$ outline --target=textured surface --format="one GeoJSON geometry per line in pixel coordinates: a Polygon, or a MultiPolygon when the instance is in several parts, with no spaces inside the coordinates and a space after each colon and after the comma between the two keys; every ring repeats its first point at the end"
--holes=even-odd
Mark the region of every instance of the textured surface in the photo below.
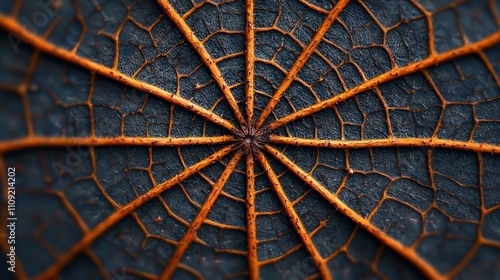
{"type": "MultiPolygon", "coordinates": [[[[7,218],[7,167],[16,167],[17,255],[16,275],[2,269],[0,278],[75,279],[234,279],[315,279],[500,279],[500,0],[336,0],[327,1],[305,0],[281,1],[260,0],[206,1],[182,0],[57,0],[1,0],[0,9],[0,173],[2,180],[2,224],[7,218]]],[[[8,243],[2,238],[2,248],[7,254],[8,243]]]]}

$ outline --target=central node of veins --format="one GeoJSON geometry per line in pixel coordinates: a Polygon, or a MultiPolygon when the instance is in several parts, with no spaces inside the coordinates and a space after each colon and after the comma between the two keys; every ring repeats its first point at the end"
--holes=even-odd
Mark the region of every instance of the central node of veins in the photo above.
{"type": "Polygon", "coordinates": [[[250,136],[246,136],[242,138],[240,138],[240,150],[241,148],[244,152],[248,154],[252,153],[252,149],[253,150],[260,147],[257,140],[250,136]]]}
{"type": "Polygon", "coordinates": [[[239,149],[241,149],[246,153],[252,153],[252,150],[259,150],[263,148],[265,143],[268,142],[268,136],[269,132],[257,129],[256,127],[252,126],[243,125],[242,127],[233,132],[235,137],[235,139],[238,144],[239,149]]]}
{"type": "Polygon", "coordinates": [[[245,135],[245,136],[240,138],[241,143],[241,147],[242,146],[246,148],[251,148],[257,145],[258,145],[258,140],[255,139],[254,136],[249,135],[245,135]]]}
{"type": "Polygon", "coordinates": [[[262,142],[265,142],[264,137],[265,139],[265,136],[258,133],[256,129],[252,127],[248,128],[249,127],[243,127],[242,129],[235,132],[236,141],[239,142],[239,147],[245,151],[245,153],[251,153],[252,150],[262,148],[262,142]]]}

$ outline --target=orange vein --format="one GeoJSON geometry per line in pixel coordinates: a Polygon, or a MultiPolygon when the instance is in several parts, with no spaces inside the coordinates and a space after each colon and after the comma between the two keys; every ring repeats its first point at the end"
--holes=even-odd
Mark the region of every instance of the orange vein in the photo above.
{"type": "Polygon", "coordinates": [[[275,191],[292,223],[310,255],[317,266],[319,271],[321,275],[324,279],[332,279],[325,262],[316,248],[307,232],[298,215],[294,209],[293,204],[287,197],[282,187],[280,182],[269,163],[264,156],[259,150],[256,154],[257,159],[267,174],[270,181],[274,187],[275,191]]]}
{"type": "Polygon", "coordinates": [[[162,184],[155,187],[138,197],[128,204],[119,209],[92,229],[74,246],[66,253],[57,260],[58,261],[42,274],[35,279],[54,279],[60,270],[67,264],[77,255],[84,250],[91,244],[101,235],[118,222],[144,204],[148,201],[170,188],[178,184],[187,178],[204,168],[221,159],[233,150],[234,145],[230,145],[220,150],[208,157],[186,169],[162,184]]]}
{"type": "Polygon", "coordinates": [[[247,193],[247,232],[249,272],[250,280],[259,280],[259,270],[257,252],[256,220],[255,193],[254,161],[253,157],[250,153],[246,158],[246,171],[247,193]]]}
{"type": "Polygon", "coordinates": [[[87,59],[77,56],[71,52],[56,46],[46,41],[42,38],[32,33],[21,25],[17,23],[15,19],[8,17],[4,15],[0,15],[0,27],[25,40],[28,44],[41,51],[70,63],[74,64],[108,78],[156,96],[190,111],[209,120],[222,127],[233,132],[237,130],[233,124],[210,111],[183,98],[152,85],[139,81],[116,70],[111,69],[87,59]]]}
{"type": "Polygon", "coordinates": [[[255,51],[254,47],[255,41],[254,16],[254,0],[246,0],[246,42],[247,46],[246,53],[246,96],[245,105],[247,118],[247,122],[248,126],[251,126],[253,121],[254,91],[254,71],[255,51]]]}
{"type": "Polygon", "coordinates": [[[191,224],[185,235],[182,238],[173,254],[170,258],[167,265],[160,278],[161,279],[170,279],[173,274],[186,250],[194,239],[195,239],[197,230],[201,227],[213,205],[221,193],[224,186],[230,177],[234,170],[242,155],[242,154],[239,150],[232,158],[222,173],[220,177],[209,194],[207,199],[201,208],[198,214],[191,224]]]}
{"type": "Polygon", "coordinates": [[[424,8],[422,4],[421,4],[415,0],[410,0],[411,4],[413,5],[425,16],[428,30],[428,45],[430,56],[435,55],[434,36],[434,27],[432,21],[432,13],[428,11],[424,8]]]}
{"type": "Polygon", "coordinates": [[[309,44],[299,56],[289,71],[281,85],[280,85],[271,99],[256,121],[256,127],[260,128],[270,114],[277,105],[282,97],[297,75],[300,70],[305,64],[312,54],[332,24],[340,13],[349,2],[349,0],[340,0],[330,12],[320,26],[317,32],[309,44]]]}
{"type": "Polygon", "coordinates": [[[463,150],[487,153],[500,154],[500,146],[485,143],[465,142],[452,140],[433,138],[400,138],[378,139],[346,141],[336,140],[326,140],[308,139],[271,135],[269,139],[271,143],[280,144],[293,145],[314,147],[323,148],[353,149],[360,148],[398,147],[418,147],[441,148],[445,148],[463,150]]]}
{"type": "Polygon", "coordinates": [[[238,107],[237,103],[214,60],[213,59],[205,48],[203,44],[197,37],[182,17],[178,14],[170,3],[166,0],[157,0],[158,4],[162,7],[165,12],[184,35],[187,41],[192,45],[212,74],[213,77],[224,95],[225,96],[230,107],[233,111],[237,120],[241,125],[246,123],[238,107]]]}
{"type": "Polygon", "coordinates": [[[294,163],[282,153],[266,144],[265,149],[279,161],[327,200],[333,205],[342,213],[356,223],[362,227],[377,238],[383,243],[404,257],[412,263],[424,273],[429,279],[446,279],[441,275],[428,263],[419,256],[418,256],[414,250],[403,246],[400,242],[391,238],[384,232],[370,223],[349,207],[336,196],[329,191],[311,176],[294,163]]]}
{"type": "Polygon", "coordinates": [[[500,42],[500,32],[498,32],[482,40],[475,43],[466,45],[457,49],[431,56],[421,61],[402,67],[393,69],[367,81],[364,83],[354,88],[329,99],[323,101],[303,109],[297,111],[287,116],[275,121],[266,127],[265,131],[270,131],[296,120],[313,114],[326,108],[330,107],[367,90],[400,77],[411,74],[437,64],[466,55],[476,53],[482,50],[490,47],[500,42]]]}
{"type": "Polygon", "coordinates": [[[5,141],[0,141],[0,153],[10,152],[23,149],[27,149],[37,147],[55,147],[78,146],[174,146],[197,145],[211,145],[225,143],[233,141],[233,136],[214,136],[212,137],[196,137],[176,138],[168,137],[164,138],[158,137],[122,137],[106,138],[90,137],[86,138],[74,137],[30,137],[22,139],[18,139],[5,141]]]}
{"type": "Polygon", "coordinates": [[[310,3],[305,0],[299,0],[300,3],[308,7],[308,8],[313,10],[319,13],[326,14],[328,14],[329,13],[327,9],[324,9],[314,5],[310,3]]]}

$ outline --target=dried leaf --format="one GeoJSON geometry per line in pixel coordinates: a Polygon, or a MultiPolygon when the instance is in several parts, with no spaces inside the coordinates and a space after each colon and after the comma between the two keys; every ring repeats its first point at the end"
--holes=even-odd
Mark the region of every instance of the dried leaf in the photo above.
{"type": "MultiPolygon", "coordinates": [[[[2,221],[15,216],[15,274],[2,269],[2,279],[138,279],[238,278],[413,279],[499,279],[500,241],[500,1],[496,0],[390,0],[199,1],[177,0],[73,0],[10,0],[0,3],[1,50],[0,101],[0,172],[2,180],[2,221]],[[15,168],[15,208],[9,208],[9,177],[9,168],[15,168]]],[[[2,245],[6,262],[10,259],[12,232],[4,225],[2,245]]]]}

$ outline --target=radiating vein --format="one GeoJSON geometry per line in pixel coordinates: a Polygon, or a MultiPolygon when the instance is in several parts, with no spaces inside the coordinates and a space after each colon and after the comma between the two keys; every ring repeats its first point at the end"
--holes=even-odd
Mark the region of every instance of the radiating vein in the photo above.
{"type": "Polygon", "coordinates": [[[259,279],[259,270],[257,252],[257,244],[256,221],[255,192],[255,182],[254,165],[254,161],[253,157],[250,153],[246,158],[246,172],[247,194],[247,232],[248,252],[249,274],[251,280],[255,280],[259,279]]]}
{"type": "Polygon", "coordinates": [[[171,19],[180,30],[187,40],[193,47],[200,56],[205,65],[207,66],[216,82],[224,95],[237,120],[242,125],[246,123],[239,109],[236,101],[215,62],[202,43],[180,15],[175,10],[168,0],[157,0],[158,4],[162,7],[164,11],[171,19]]]}
{"type": "Polygon", "coordinates": [[[326,14],[327,14],[330,12],[326,9],[324,9],[314,5],[305,0],[299,0],[300,3],[304,5],[310,9],[315,11],[319,13],[326,14]]]}
{"type": "Polygon", "coordinates": [[[349,2],[349,0],[340,0],[330,12],[320,26],[309,44],[299,56],[287,74],[283,82],[278,88],[269,102],[256,121],[256,127],[260,128],[270,114],[277,105],[284,94],[296,77],[298,73],[306,63],[330,27],[344,8],[349,2]]]}
{"type": "Polygon", "coordinates": [[[429,57],[421,61],[402,67],[393,69],[369,80],[362,84],[354,88],[344,92],[331,98],[297,111],[273,122],[264,129],[266,131],[270,131],[296,120],[313,114],[339,103],[379,85],[410,74],[420,71],[437,64],[463,56],[479,52],[484,49],[491,47],[500,42],[500,32],[496,33],[475,43],[466,45],[462,47],[429,57]]]}
{"type": "Polygon", "coordinates": [[[381,242],[400,254],[422,271],[430,279],[445,279],[445,277],[440,274],[428,263],[424,260],[413,250],[404,246],[396,240],[391,238],[384,232],[362,217],[348,206],[311,176],[282,153],[269,145],[265,145],[265,149],[291,171],[338,209],[339,211],[366,230],[381,241],[381,242]]]}
{"type": "Polygon", "coordinates": [[[0,14],[0,26],[4,29],[16,36],[23,39],[35,48],[43,52],[96,73],[108,78],[122,83],[126,85],[156,96],[171,103],[179,106],[207,119],[220,126],[228,130],[233,132],[237,131],[236,127],[228,121],[208,110],[190,101],[176,95],[168,92],[160,88],[135,79],[120,72],[106,67],[90,60],[78,56],[71,52],[56,46],[48,42],[42,38],[32,33],[25,28],[14,19],[0,14]]]}
{"type": "Polygon", "coordinates": [[[160,278],[164,280],[171,278],[187,248],[196,237],[196,233],[203,223],[215,202],[221,193],[224,186],[230,177],[243,154],[239,150],[232,158],[222,173],[209,194],[207,199],[201,208],[198,214],[191,223],[186,233],[179,242],[179,244],[171,257],[169,258],[168,263],[160,278]]]}
{"type": "Polygon", "coordinates": [[[247,125],[252,126],[253,119],[254,105],[254,74],[255,54],[255,50],[254,46],[255,42],[254,15],[254,0],[246,0],[246,48],[246,97],[245,104],[247,119],[247,125]]]}
{"type": "Polygon", "coordinates": [[[159,137],[115,137],[111,138],[97,137],[89,137],[85,138],[81,137],[31,137],[5,141],[0,141],[0,153],[10,152],[23,149],[47,147],[87,146],[159,146],[170,146],[203,145],[210,145],[226,143],[230,142],[234,140],[233,136],[215,136],[211,137],[195,137],[177,138],[167,137],[163,138],[159,137]]]}
{"type": "Polygon", "coordinates": [[[128,204],[119,209],[92,229],[74,246],[66,253],[57,260],[55,264],[38,277],[35,279],[54,279],[61,269],[73,259],[74,257],[87,248],[100,236],[118,222],[144,204],[148,201],[157,196],[166,190],[178,184],[195,173],[221,159],[233,150],[234,145],[229,145],[181,172],[167,181],[153,188],[147,192],[141,195],[128,204]]]}
{"type": "Polygon", "coordinates": [[[360,148],[372,148],[395,147],[417,147],[440,148],[444,148],[479,152],[496,154],[500,154],[500,146],[484,143],[466,142],[453,140],[433,138],[398,138],[380,139],[358,140],[347,141],[335,140],[327,140],[309,139],[271,135],[269,141],[276,144],[281,144],[324,148],[353,149],[360,148]]]}
{"type": "Polygon", "coordinates": [[[434,34],[434,26],[432,20],[432,13],[426,10],[422,4],[415,0],[410,0],[411,4],[413,5],[425,16],[427,24],[428,32],[428,45],[429,53],[431,56],[435,55],[434,34]]]}
{"type": "Polygon", "coordinates": [[[285,211],[291,221],[303,243],[305,247],[311,256],[315,264],[316,264],[321,275],[325,279],[332,279],[332,278],[328,269],[325,261],[321,256],[311,239],[294,208],[292,202],[287,198],[286,194],[283,189],[280,182],[269,163],[262,153],[260,151],[256,153],[256,157],[268,176],[269,179],[272,184],[279,199],[282,204],[285,211]]]}

